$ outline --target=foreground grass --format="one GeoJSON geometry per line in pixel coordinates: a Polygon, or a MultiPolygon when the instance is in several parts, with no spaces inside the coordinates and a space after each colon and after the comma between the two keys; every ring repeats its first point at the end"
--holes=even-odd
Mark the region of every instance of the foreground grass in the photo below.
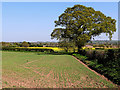
{"type": "Polygon", "coordinates": [[[97,75],[84,66],[72,57],[73,56],[67,55],[38,55],[34,53],[24,52],[11,52],[3,51],[2,54],[3,59],[2,62],[2,76],[3,88],[19,87],[24,88],[63,88],[67,87],[68,88],[89,88],[99,88],[114,87],[116,86],[107,81],[101,77],[97,75]]]}

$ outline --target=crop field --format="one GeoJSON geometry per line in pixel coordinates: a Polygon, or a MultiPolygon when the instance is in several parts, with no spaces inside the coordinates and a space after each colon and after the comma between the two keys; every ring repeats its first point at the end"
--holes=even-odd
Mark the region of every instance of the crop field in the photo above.
{"type": "Polygon", "coordinates": [[[2,87],[5,88],[103,88],[112,87],[116,87],[115,85],[101,77],[97,75],[93,72],[87,68],[79,62],[73,57],[69,55],[37,55],[36,53],[30,52],[17,52],[3,51],[2,54],[2,87]]]}
{"type": "MultiPolygon", "coordinates": [[[[58,52],[63,51],[65,50],[63,48],[55,47],[16,47],[18,48],[22,48],[35,49],[51,49],[55,51],[60,51],[58,52]]],[[[72,52],[73,52],[73,48],[69,48],[68,50],[72,52]]],[[[83,47],[81,48],[83,49],[87,49],[89,48],[83,47]]],[[[95,48],[90,48],[93,50],[95,50],[95,48]]],[[[77,51],[77,48],[74,49],[77,51]]]]}
{"type": "MultiPolygon", "coordinates": [[[[51,50],[55,52],[65,52],[65,47],[60,47],[62,48],[58,47],[2,47],[3,50],[7,50],[18,51],[22,51],[20,50],[25,51],[40,51],[44,52],[47,51],[51,51],[51,50]]],[[[70,47],[69,49],[68,47],[68,52],[74,52],[74,48],[70,47]]],[[[90,48],[82,47],[83,50],[87,49],[88,51],[88,49],[95,50],[95,48],[90,48]]],[[[75,48],[75,52],[79,51],[78,50],[78,48],[75,48]]]]}
{"type": "Polygon", "coordinates": [[[58,51],[56,52],[60,51],[58,52],[63,51],[64,51],[64,49],[56,47],[16,47],[18,48],[22,48],[35,49],[52,49],[54,51],[58,51]]]}

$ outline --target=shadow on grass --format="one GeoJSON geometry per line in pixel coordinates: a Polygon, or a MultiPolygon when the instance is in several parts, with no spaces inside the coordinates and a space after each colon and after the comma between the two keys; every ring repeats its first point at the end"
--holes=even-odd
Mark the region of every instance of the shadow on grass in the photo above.
{"type": "Polygon", "coordinates": [[[74,53],[72,52],[36,52],[37,55],[72,55],[74,53]]]}
{"type": "Polygon", "coordinates": [[[37,55],[72,55],[74,53],[78,53],[76,52],[57,52],[51,51],[53,52],[47,51],[26,51],[22,50],[18,51],[12,50],[0,50],[1,51],[14,52],[18,52],[31,53],[35,53],[37,55]]]}

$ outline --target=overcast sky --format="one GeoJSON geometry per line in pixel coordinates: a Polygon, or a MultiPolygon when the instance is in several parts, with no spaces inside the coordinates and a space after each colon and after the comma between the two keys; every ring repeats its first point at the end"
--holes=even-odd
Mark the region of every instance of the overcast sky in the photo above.
{"type": "MultiPolygon", "coordinates": [[[[2,5],[2,15],[3,35],[3,41],[12,41],[16,42],[27,41],[57,41],[55,40],[51,40],[51,39],[50,35],[53,30],[55,27],[54,21],[58,19],[58,15],[59,17],[64,11],[67,7],[72,7],[76,4],[80,4],[89,7],[93,7],[95,10],[100,11],[106,15],[107,16],[109,16],[117,20],[118,22],[118,3],[116,2],[95,2],[97,3],[89,2],[7,2],[9,3],[5,2],[2,5]]],[[[105,34],[102,35],[95,38],[97,40],[108,40],[108,35],[107,38],[105,34]]],[[[112,39],[114,40],[118,40],[118,28],[116,34],[115,32],[112,39]]]]}

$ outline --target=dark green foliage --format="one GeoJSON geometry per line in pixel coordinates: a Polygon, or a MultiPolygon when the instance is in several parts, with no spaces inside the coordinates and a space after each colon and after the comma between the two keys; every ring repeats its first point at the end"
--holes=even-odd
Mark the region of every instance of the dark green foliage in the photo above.
{"type": "Polygon", "coordinates": [[[69,48],[72,47],[72,43],[64,41],[63,42],[59,42],[59,47],[61,47],[66,51],[64,52],[68,52],[69,48]]]}
{"type": "Polygon", "coordinates": [[[90,60],[96,61],[97,60],[95,59],[100,60],[104,59],[104,51],[102,50],[81,50],[82,53],[80,54],[87,56],[89,61],[90,60]]]}
{"type": "Polygon", "coordinates": [[[86,50],[80,50],[79,54],[80,54],[84,56],[86,55],[86,50]]]}
{"type": "Polygon", "coordinates": [[[82,61],[86,60],[87,58],[88,57],[78,54],[74,54],[76,53],[72,54],[74,56],[82,61]]]}
{"type": "MultiPolygon", "coordinates": [[[[85,50],[81,51],[84,52],[85,56],[86,56],[88,57],[86,61],[86,59],[81,61],[85,62],[83,63],[85,63],[91,68],[95,70],[99,73],[103,74],[104,75],[109,79],[115,83],[119,85],[120,85],[120,49],[111,49],[107,50],[88,50],[90,51],[85,50]]],[[[73,56],[79,57],[82,55],[75,55],[73,56]]],[[[80,58],[77,59],[80,59],[81,60],[80,58]]]]}
{"type": "Polygon", "coordinates": [[[56,38],[61,41],[66,41],[71,42],[71,40],[74,44],[74,45],[78,47],[78,52],[81,48],[81,47],[85,45],[85,43],[86,43],[92,39],[93,37],[98,36],[102,33],[106,33],[106,35],[109,35],[109,38],[111,41],[112,35],[116,30],[116,20],[106,16],[101,12],[100,11],[96,11],[91,7],[86,7],[82,5],[74,5],[73,7],[69,8],[66,9],[59,17],[57,21],[55,21],[55,27],[59,26],[62,28],[55,28],[51,34],[52,39],[55,38],[56,38]]]}

